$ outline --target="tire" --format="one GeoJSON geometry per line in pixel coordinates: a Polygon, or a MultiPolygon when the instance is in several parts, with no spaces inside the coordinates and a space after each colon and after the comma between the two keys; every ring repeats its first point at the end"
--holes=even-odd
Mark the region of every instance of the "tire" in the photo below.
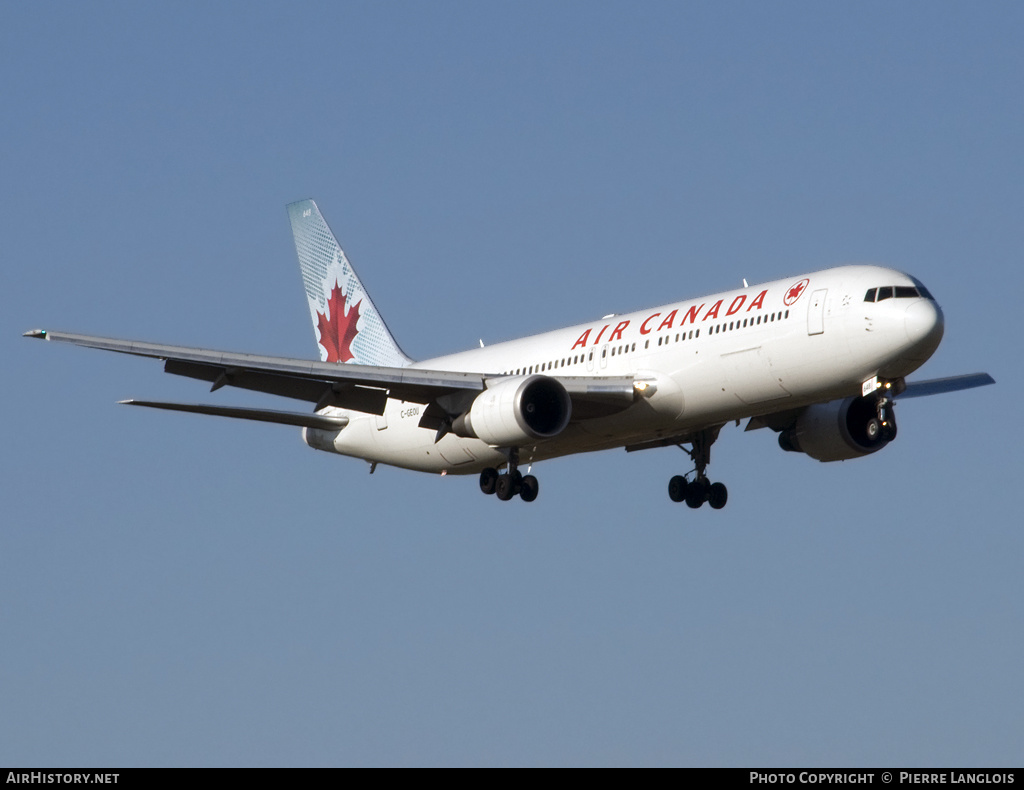
{"type": "Polygon", "coordinates": [[[491,495],[495,493],[498,476],[497,470],[489,467],[484,469],[480,475],[480,488],[483,493],[487,495],[491,495]]]}
{"type": "Polygon", "coordinates": [[[696,481],[688,485],[685,499],[687,506],[693,509],[700,508],[707,498],[707,491],[708,487],[706,481],[696,481]]]}
{"type": "Polygon", "coordinates": [[[717,510],[724,507],[728,498],[728,492],[726,486],[719,482],[711,485],[708,491],[707,499],[710,507],[717,510]]]}
{"type": "Polygon", "coordinates": [[[514,482],[510,475],[506,474],[502,474],[497,477],[495,493],[500,501],[507,501],[511,499],[515,493],[514,482]]]}
{"type": "Polygon", "coordinates": [[[679,503],[685,500],[688,486],[688,482],[684,476],[676,475],[671,478],[668,485],[668,492],[670,499],[674,502],[679,503]]]}
{"type": "Polygon", "coordinates": [[[865,434],[869,442],[873,443],[879,440],[882,432],[882,423],[876,418],[869,419],[865,425],[865,434]]]}
{"type": "Polygon", "coordinates": [[[532,475],[523,476],[520,486],[519,495],[524,502],[531,502],[535,500],[539,492],[539,483],[536,477],[532,475]]]}

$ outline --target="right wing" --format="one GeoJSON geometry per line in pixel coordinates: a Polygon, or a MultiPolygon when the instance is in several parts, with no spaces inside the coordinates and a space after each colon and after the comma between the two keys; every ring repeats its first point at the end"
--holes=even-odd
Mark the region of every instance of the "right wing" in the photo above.
{"type": "Polygon", "coordinates": [[[895,398],[901,399],[953,392],[987,385],[995,383],[994,377],[986,373],[975,373],[943,378],[913,382],[908,382],[904,391],[895,398]]]}

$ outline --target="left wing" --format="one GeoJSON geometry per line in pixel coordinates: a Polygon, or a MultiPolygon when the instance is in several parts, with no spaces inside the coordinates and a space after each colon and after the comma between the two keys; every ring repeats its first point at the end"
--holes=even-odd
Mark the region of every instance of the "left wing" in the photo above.
{"type": "MultiPolygon", "coordinates": [[[[317,410],[329,406],[382,415],[388,398],[424,404],[470,401],[487,387],[489,381],[505,377],[494,374],[333,363],[194,348],[59,332],[39,329],[26,332],[23,336],[163,360],[165,372],[211,382],[211,391],[227,385],[312,402],[317,410]]],[[[555,377],[562,383],[576,407],[598,406],[604,410],[622,410],[632,404],[636,395],[633,377],[555,377]]],[[[137,404],[237,417],[244,416],[242,412],[228,414],[217,407],[182,407],[177,404],[158,404],[146,402],[137,404]]],[[[279,422],[284,420],[249,415],[245,418],[279,422]]]]}

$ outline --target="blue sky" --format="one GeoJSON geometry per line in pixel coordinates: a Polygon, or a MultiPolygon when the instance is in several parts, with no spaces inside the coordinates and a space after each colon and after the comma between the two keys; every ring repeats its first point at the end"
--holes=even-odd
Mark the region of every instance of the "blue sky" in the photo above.
{"type": "Polygon", "coordinates": [[[0,568],[0,765],[1019,765],[1024,644],[1018,397],[1023,382],[1017,341],[1023,228],[1024,10],[1015,3],[513,3],[6,4],[0,12],[2,352],[6,370],[0,568]],[[668,501],[667,478],[690,468],[679,451],[610,452],[540,464],[541,496],[531,505],[482,497],[473,478],[436,478],[312,452],[290,428],[117,407],[126,397],[279,406],[279,402],[164,375],[159,363],[21,339],[34,326],[304,358],[317,353],[283,205],[308,196],[316,199],[405,351],[419,359],[629,310],[849,262],[876,261],[917,275],[944,306],[947,337],[921,377],[988,370],[998,386],[901,404],[899,440],[871,458],[829,465],[779,451],[772,433],[724,429],[710,472],[731,489],[727,509],[691,511],[668,501]]]}

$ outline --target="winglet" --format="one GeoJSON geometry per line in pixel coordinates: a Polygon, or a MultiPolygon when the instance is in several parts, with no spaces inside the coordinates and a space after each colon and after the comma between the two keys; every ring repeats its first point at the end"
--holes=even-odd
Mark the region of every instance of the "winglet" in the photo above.
{"type": "Polygon", "coordinates": [[[30,337],[42,339],[47,339],[47,330],[41,329],[34,329],[23,333],[23,337],[30,337]]]}

